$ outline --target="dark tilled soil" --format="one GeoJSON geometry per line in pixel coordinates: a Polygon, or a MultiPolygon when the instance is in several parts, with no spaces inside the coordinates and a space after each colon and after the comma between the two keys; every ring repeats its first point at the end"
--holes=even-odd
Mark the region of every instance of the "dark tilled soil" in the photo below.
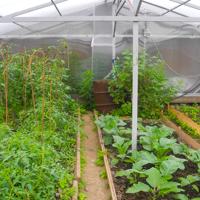
{"type": "MultiPolygon", "coordinates": [[[[151,198],[151,196],[147,193],[145,193],[141,192],[134,195],[132,194],[126,194],[126,191],[129,186],[126,179],[122,177],[117,178],[115,175],[116,171],[124,169],[122,168],[122,165],[121,165],[120,164],[120,168],[112,168],[112,173],[115,186],[118,199],[119,200],[150,200],[151,198]]],[[[193,163],[189,161],[185,166],[186,166],[185,170],[179,170],[175,173],[174,180],[175,181],[180,177],[185,177],[190,174],[197,173],[197,166],[193,163]]],[[[185,195],[186,193],[190,200],[191,199],[195,197],[200,197],[200,193],[193,189],[192,185],[190,185],[183,188],[186,190],[185,195]]],[[[158,199],[160,200],[171,200],[173,199],[169,196],[162,198],[158,199]]],[[[195,184],[200,190],[200,181],[198,182],[196,182],[195,184]]],[[[127,168],[123,168],[125,169],[127,168]]]]}
{"type": "MultiPolygon", "coordinates": [[[[132,194],[127,194],[126,191],[129,186],[127,181],[126,178],[120,177],[119,178],[115,177],[115,173],[120,170],[130,169],[130,166],[122,164],[119,163],[118,166],[113,167],[111,168],[116,191],[118,200],[150,200],[152,199],[150,195],[147,193],[141,192],[134,195],[132,194]]],[[[185,177],[188,175],[197,174],[197,172],[198,168],[196,164],[191,162],[192,161],[189,161],[185,162],[185,170],[178,170],[174,175],[174,181],[177,181],[179,177],[185,177]]],[[[186,192],[185,193],[189,198],[190,199],[197,197],[200,197],[200,194],[192,188],[192,185],[191,185],[184,187],[184,188],[186,192]]],[[[114,150],[111,146],[107,146],[110,152],[110,156],[114,156],[115,154],[114,150]]],[[[158,199],[159,200],[172,200],[173,198],[169,196],[166,196],[166,197],[158,199]]],[[[196,182],[195,184],[199,189],[200,191],[200,182],[196,182]]],[[[138,150],[143,150],[142,145],[138,144],[138,150]]],[[[180,156],[180,158],[182,158],[187,159],[183,156],[180,156]]],[[[148,166],[148,168],[151,168],[151,166],[148,166]]],[[[176,138],[177,138],[175,134],[174,136],[176,138]]],[[[159,123],[155,124],[158,125],[159,123]]]]}

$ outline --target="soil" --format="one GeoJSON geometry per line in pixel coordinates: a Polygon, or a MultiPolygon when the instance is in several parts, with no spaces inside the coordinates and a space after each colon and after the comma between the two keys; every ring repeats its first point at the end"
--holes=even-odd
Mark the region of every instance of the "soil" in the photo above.
{"type": "MultiPolygon", "coordinates": [[[[129,186],[126,179],[122,177],[117,178],[115,175],[116,171],[122,170],[123,169],[127,169],[127,167],[122,165],[121,165],[117,167],[119,168],[111,168],[114,182],[118,200],[150,200],[151,198],[151,196],[147,193],[145,193],[141,192],[134,195],[130,194],[126,194],[126,191],[129,186]]],[[[190,161],[188,161],[186,165],[185,163],[185,170],[178,170],[174,175],[174,181],[178,181],[176,180],[180,177],[185,177],[194,173],[197,173],[197,165],[193,163],[190,161]]],[[[191,185],[184,187],[185,190],[187,195],[190,196],[191,199],[195,197],[199,197],[199,193],[193,189],[191,185]]],[[[162,198],[159,200],[171,200],[173,199],[169,196],[169,197],[162,198]]],[[[200,190],[200,181],[198,182],[196,182],[195,184],[200,190]]]]}
{"type": "Polygon", "coordinates": [[[89,114],[85,114],[82,118],[84,122],[83,129],[84,132],[86,136],[86,138],[83,145],[85,159],[86,161],[86,165],[84,169],[83,180],[84,181],[86,185],[85,189],[85,193],[87,197],[87,200],[110,200],[111,196],[107,180],[103,179],[100,177],[100,173],[105,169],[96,165],[95,162],[97,158],[97,153],[100,148],[98,141],[98,137],[97,132],[95,129],[95,126],[93,122],[93,116],[90,112],[89,114]]]}

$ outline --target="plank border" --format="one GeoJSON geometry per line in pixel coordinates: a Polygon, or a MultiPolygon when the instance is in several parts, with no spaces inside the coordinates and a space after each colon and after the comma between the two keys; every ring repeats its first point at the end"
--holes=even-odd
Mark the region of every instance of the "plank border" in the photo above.
{"type": "Polygon", "coordinates": [[[168,110],[173,113],[176,117],[188,126],[197,131],[197,132],[200,136],[200,125],[195,122],[189,117],[184,113],[178,110],[171,106],[168,106],[168,110]]]}
{"type": "Polygon", "coordinates": [[[75,188],[75,192],[72,198],[72,200],[78,200],[79,190],[79,183],[81,179],[81,157],[80,153],[81,149],[80,145],[81,147],[80,131],[80,125],[81,121],[80,112],[80,108],[78,108],[78,119],[77,121],[78,125],[76,144],[76,161],[75,174],[75,178],[73,182],[73,187],[75,188]]]}
{"type": "Polygon", "coordinates": [[[175,130],[175,132],[182,142],[186,144],[190,147],[194,149],[200,149],[200,144],[196,141],[189,135],[182,130],[181,127],[178,126],[174,123],[165,117],[163,117],[162,120],[163,123],[167,126],[175,130]]]}
{"type": "MultiPolygon", "coordinates": [[[[105,168],[106,170],[108,181],[111,193],[112,200],[117,200],[117,197],[115,188],[112,175],[107,154],[104,154],[103,156],[105,168]]],[[[102,152],[106,152],[107,151],[104,144],[103,139],[102,133],[100,128],[96,124],[98,135],[99,141],[102,152]]],[[[94,109],[94,114],[95,120],[98,120],[98,116],[96,111],[94,109]]]]}

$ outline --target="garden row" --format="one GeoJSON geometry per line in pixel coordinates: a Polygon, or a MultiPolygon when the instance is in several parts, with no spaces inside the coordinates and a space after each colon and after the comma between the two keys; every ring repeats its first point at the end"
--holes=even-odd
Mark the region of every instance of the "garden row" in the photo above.
{"type": "Polygon", "coordinates": [[[199,200],[200,180],[200,151],[191,149],[184,144],[179,142],[177,137],[173,130],[163,125],[159,122],[152,124],[144,124],[142,121],[139,126],[138,150],[131,150],[131,135],[130,122],[124,122],[119,117],[109,115],[101,116],[96,121],[97,126],[102,129],[104,142],[108,152],[103,153],[109,156],[110,164],[118,200],[133,200],[137,199],[154,200],[161,199],[170,200],[174,199],[187,200],[199,200]]]}
{"type": "MultiPolygon", "coordinates": [[[[185,133],[191,134],[194,139],[198,139],[199,135],[198,131],[191,129],[190,122],[187,126],[182,126],[183,124],[172,111],[183,112],[193,121],[198,124],[199,116],[199,105],[194,105],[191,107],[184,105],[173,107],[167,109],[167,105],[172,101],[179,89],[178,85],[174,87],[168,81],[164,71],[165,63],[157,57],[152,57],[143,52],[139,56],[139,92],[138,96],[139,112],[139,121],[138,150],[131,150],[131,123],[130,119],[132,103],[131,104],[132,82],[132,55],[128,52],[124,52],[116,61],[108,79],[108,90],[112,98],[116,108],[111,115],[100,116],[96,121],[99,133],[100,145],[103,141],[102,147],[102,151],[99,155],[98,164],[103,163],[103,157],[107,170],[107,174],[110,184],[113,200],[134,200],[138,199],[153,200],[179,200],[200,200],[200,150],[195,150],[180,142],[182,139],[186,144],[193,139],[185,133]],[[121,120],[120,116],[129,116],[126,122],[121,120]],[[163,124],[163,122],[175,128],[176,132],[163,124]],[[183,128],[184,132],[180,129],[180,125],[183,128]]],[[[199,149],[199,144],[195,141],[194,148],[199,149]]],[[[87,85],[91,87],[92,83],[87,85]]]]}
{"type": "Polygon", "coordinates": [[[190,138],[191,142],[193,140],[195,141],[190,144],[195,143],[199,143],[199,147],[197,148],[200,148],[200,108],[198,104],[189,105],[183,104],[179,104],[181,105],[169,106],[167,113],[166,111],[166,116],[178,126],[186,133],[187,133],[190,138]]]}
{"type": "Polygon", "coordinates": [[[55,48],[50,48],[45,51],[41,49],[35,49],[21,53],[12,54],[9,47],[1,48],[0,55],[0,136],[1,141],[0,146],[0,199],[36,199],[40,200],[71,199],[75,191],[72,184],[74,176],[76,157],[77,112],[78,104],[70,97],[70,87],[68,86],[69,72],[59,54],[55,48]]]}

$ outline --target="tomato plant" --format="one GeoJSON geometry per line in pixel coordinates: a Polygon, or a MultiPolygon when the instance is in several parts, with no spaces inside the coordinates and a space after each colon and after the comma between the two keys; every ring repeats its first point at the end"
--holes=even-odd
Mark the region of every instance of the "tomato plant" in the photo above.
{"type": "Polygon", "coordinates": [[[54,53],[49,54],[50,50],[46,51],[42,49],[34,49],[20,53],[12,54],[10,47],[6,47],[0,51],[0,72],[2,76],[0,76],[0,113],[1,117],[0,132],[0,137],[1,141],[0,146],[0,199],[17,199],[53,200],[57,199],[70,200],[74,192],[72,184],[75,162],[75,150],[77,126],[77,112],[78,104],[70,97],[70,88],[67,83],[69,78],[69,70],[65,67],[65,63],[59,55],[59,50],[54,47],[54,53]]]}
{"type": "MultiPolygon", "coordinates": [[[[138,87],[139,91],[139,116],[142,118],[150,118],[155,119],[159,118],[163,109],[165,105],[169,103],[175,95],[176,89],[174,86],[170,85],[165,74],[164,67],[164,62],[157,57],[151,57],[144,52],[139,55],[139,83],[138,87]]],[[[114,67],[111,74],[109,82],[109,89],[110,93],[113,98],[114,102],[120,106],[122,111],[129,109],[125,112],[130,115],[131,110],[129,105],[131,101],[132,85],[132,54],[129,52],[124,52],[121,57],[117,59],[114,67]]],[[[116,111],[120,114],[120,110],[116,111]]]]}

